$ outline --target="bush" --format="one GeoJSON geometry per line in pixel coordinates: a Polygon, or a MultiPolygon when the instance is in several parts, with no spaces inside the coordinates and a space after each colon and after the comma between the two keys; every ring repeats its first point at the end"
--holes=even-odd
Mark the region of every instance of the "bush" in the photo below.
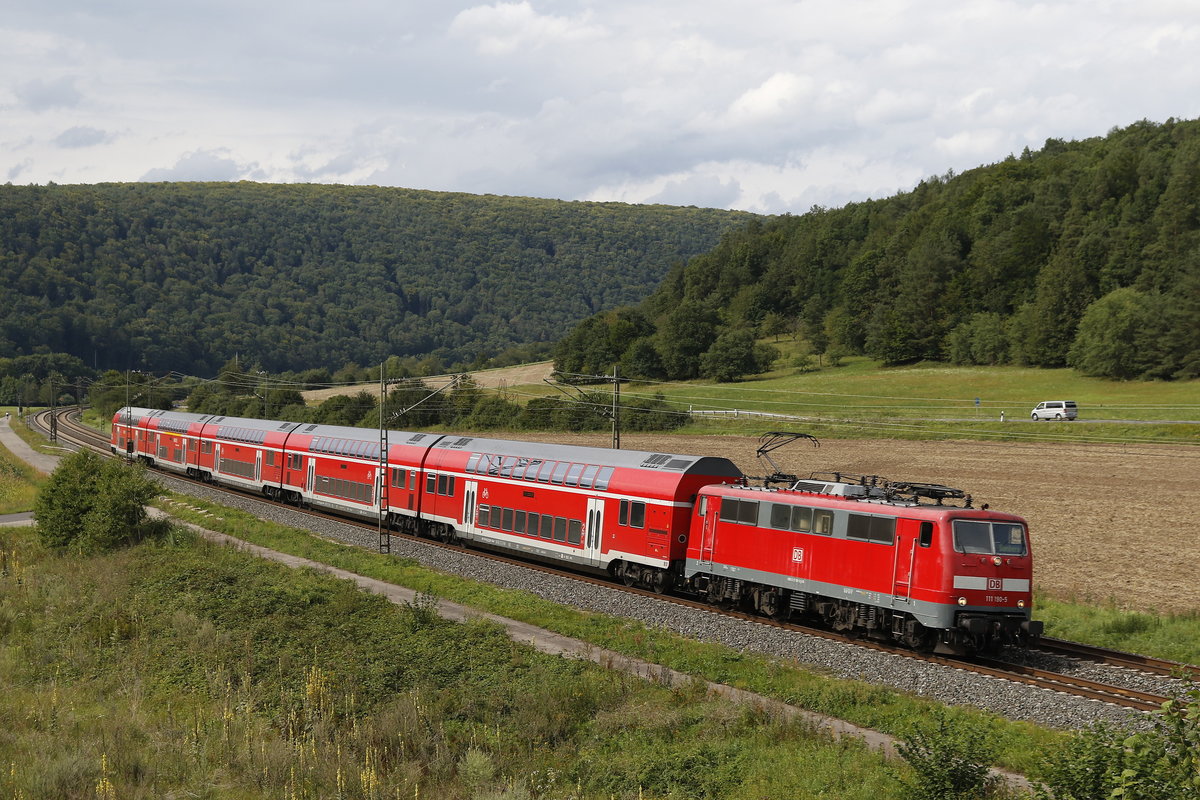
{"type": "Polygon", "coordinates": [[[1095,728],[1078,733],[1066,744],[1064,750],[1050,755],[1044,765],[1046,783],[1038,791],[1038,798],[1058,800],[1107,800],[1114,798],[1157,800],[1200,800],[1200,685],[1188,683],[1180,698],[1166,702],[1157,715],[1152,729],[1134,732],[1095,728]]]}
{"type": "Polygon", "coordinates": [[[905,783],[906,796],[916,800],[935,798],[942,800],[973,800],[996,788],[997,781],[989,773],[989,765],[995,755],[985,732],[958,726],[944,713],[936,713],[929,724],[917,727],[907,739],[897,745],[898,751],[914,771],[915,781],[905,783]]]}
{"type": "Polygon", "coordinates": [[[118,548],[164,532],[167,525],[148,521],[143,507],[159,493],[159,487],[146,476],[144,468],[101,457],[89,451],[80,451],[65,457],[38,494],[34,508],[40,540],[49,547],[78,549],[82,552],[101,552],[118,548]]]}

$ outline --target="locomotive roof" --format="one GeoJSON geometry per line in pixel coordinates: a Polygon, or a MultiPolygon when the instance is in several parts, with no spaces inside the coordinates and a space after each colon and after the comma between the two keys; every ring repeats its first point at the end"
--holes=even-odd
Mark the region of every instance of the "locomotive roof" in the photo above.
{"type": "Polygon", "coordinates": [[[698,473],[735,478],[742,478],[742,473],[732,462],[725,458],[644,451],[618,450],[578,445],[570,445],[466,436],[447,435],[434,445],[432,449],[524,457],[625,468],[646,469],[683,474],[698,473]]]}
{"type": "Polygon", "coordinates": [[[896,498],[890,499],[875,496],[851,497],[782,488],[768,488],[730,484],[713,484],[700,488],[702,494],[725,496],[784,503],[800,503],[823,507],[858,511],[868,514],[872,513],[905,516],[943,518],[947,515],[958,517],[968,516],[984,518],[1007,519],[1024,522],[1022,517],[983,506],[973,507],[947,505],[896,498]]]}

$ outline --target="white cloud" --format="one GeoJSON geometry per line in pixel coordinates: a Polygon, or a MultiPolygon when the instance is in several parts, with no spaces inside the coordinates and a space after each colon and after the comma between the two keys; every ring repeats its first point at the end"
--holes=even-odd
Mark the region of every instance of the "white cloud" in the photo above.
{"type": "Polygon", "coordinates": [[[1193,66],[1200,39],[1200,6],[1186,0],[1028,2],[1024,0],[848,0],[838,3],[756,0],[736,6],[707,0],[661,0],[652,4],[615,0],[536,0],[426,3],[415,0],[350,0],[333,6],[313,0],[201,1],[183,6],[126,0],[100,8],[84,0],[14,5],[0,26],[0,171],[12,180],[74,182],[153,179],[239,179],[373,183],[470,192],[665,202],[794,212],[907,189],[923,177],[991,162],[1050,138],[1092,137],[1135,120],[1200,117],[1200,73],[1193,66]]]}
{"type": "Polygon", "coordinates": [[[507,55],[524,48],[537,48],[548,45],[559,46],[597,37],[603,32],[587,20],[590,15],[585,11],[579,19],[550,15],[538,14],[528,0],[515,3],[498,3],[488,6],[479,6],[461,11],[455,18],[450,29],[452,34],[473,40],[481,53],[488,55],[507,55]]]}

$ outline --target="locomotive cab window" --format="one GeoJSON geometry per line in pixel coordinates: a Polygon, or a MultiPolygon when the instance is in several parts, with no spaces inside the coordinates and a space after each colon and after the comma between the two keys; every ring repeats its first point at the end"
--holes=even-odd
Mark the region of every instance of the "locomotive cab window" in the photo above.
{"type": "Polygon", "coordinates": [[[920,524],[919,541],[920,547],[931,547],[933,536],[933,522],[925,521],[920,524]]]}
{"type": "Polygon", "coordinates": [[[955,551],[970,554],[1023,556],[1028,553],[1023,525],[1011,523],[968,520],[954,520],[953,525],[955,551]]]}

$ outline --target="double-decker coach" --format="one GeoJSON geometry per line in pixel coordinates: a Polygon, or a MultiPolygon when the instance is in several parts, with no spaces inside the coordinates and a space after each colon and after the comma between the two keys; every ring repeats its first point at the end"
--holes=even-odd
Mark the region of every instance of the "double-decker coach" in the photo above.
{"type": "Polygon", "coordinates": [[[431,446],[425,462],[423,517],[431,523],[455,529],[461,537],[486,545],[610,573],[626,582],[663,592],[682,572],[692,502],[702,486],[740,481],[743,473],[728,459],[447,435],[431,446]]]}

